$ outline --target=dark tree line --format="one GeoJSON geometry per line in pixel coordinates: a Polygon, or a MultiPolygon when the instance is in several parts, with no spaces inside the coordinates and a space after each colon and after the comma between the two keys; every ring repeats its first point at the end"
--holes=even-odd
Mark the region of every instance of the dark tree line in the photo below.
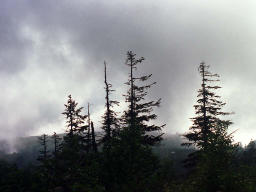
{"type": "Polygon", "coordinates": [[[111,99],[111,94],[114,90],[107,77],[107,65],[104,61],[105,106],[105,111],[102,122],[102,131],[100,135],[96,135],[93,122],[91,122],[89,104],[87,114],[83,114],[83,107],[79,107],[77,102],[69,95],[63,114],[66,119],[67,133],[61,142],[55,133],[52,137],[54,140],[54,151],[52,155],[48,155],[47,146],[47,142],[48,136],[42,135],[42,156],[40,153],[40,166],[44,168],[45,175],[41,175],[41,180],[44,190],[53,190],[57,188],[66,191],[136,191],[151,190],[152,186],[151,182],[159,183],[155,175],[158,171],[160,165],[157,159],[153,154],[150,147],[160,142],[162,138],[161,130],[164,125],[158,126],[150,123],[158,117],[153,112],[153,108],[160,106],[160,99],[156,101],[147,101],[146,97],[149,89],[156,82],[146,83],[150,79],[151,75],[146,75],[136,78],[134,69],[137,69],[137,64],[142,63],[144,58],[137,59],[135,54],[130,51],[127,54],[126,64],[129,68],[130,72],[127,84],[129,88],[125,97],[129,107],[120,118],[113,108],[119,105],[119,102],[111,99]]]}
{"type": "Polygon", "coordinates": [[[182,174],[175,172],[172,158],[161,159],[152,152],[163,139],[162,129],[166,126],[153,124],[158,116],[153,112],[155,108],[160,106],[161,99],[151,101],[147,97],[151,87],[157,83],[151,80],[152,74],[146,75],[138,75],[139,70],[145,59],[141,57],[137,57],[135,53],[128,51],[125,63],[128,68],[127,92],[124,96],[128,107],[120,116],[114,109],[119,106],[119,101],[112,100],[113,87],[109,80],[107,70],[107,63],[104,62],[105,111],[102,118],[101,132],[96,132],[90,113],[90,106],[89,102],[86,113],[83,107],[79,107],[78,103],[69,95],[63,114],[66,120],[66,133],[62,138],[54,132],[51,137],[45,134],[39,137],[40,146],[38,160],[38,164],[23,170],[0,161],[0,191],[7,192],[12,191],[55,192],[121,192],[210,192],[253,192],[256,188],[256,144],[252,141],[244,150],[239,144],[234,143],[232,134],[228,129],[232,122],[226,118],[233,113],[222,111],[225,104],[215,92],[221,88],[218,84],[220,75],[209,72],[209,67],[203,61],[199,66],[198,70],[201,77],[201,86],[198,91],[197,102],[194,106],[195,110],[195,117],[191,118],[192,124],[188,132],[182,136],[187,140],[182,144],[186,147],[193,147],[192,151],[184,161],[185,170],[182,174]],[[54,145],[50,151],[49,144],[50,139],[54,145]]]}

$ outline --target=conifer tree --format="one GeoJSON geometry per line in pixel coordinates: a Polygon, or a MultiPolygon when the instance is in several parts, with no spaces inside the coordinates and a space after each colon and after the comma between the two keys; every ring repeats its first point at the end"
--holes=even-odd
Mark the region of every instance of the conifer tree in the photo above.
{"type": "Polygon", "coordinates": [[[183,144],[189,146],[193,144],[200,149],[206,149],[209,144],[211,144],[211,139],[213,134],[217,133],[220,123],[225,124],[227,128],[228,126],[233,123],[229,120],[225,120],[221,119],[221,116],[230,115],[231,113],[222,111],[222,107],[226,104],[220,100],[220,96],[219,96],[213,91],[222,88],[216,85],[212,85],[209,83],[219,82],[219,74],[213,74],[207,70],[210,68],[202,62],[199,67],[199,72],[202,78],[202,82],[201,87],[198,92],[198,98],[197,103],[198,104],[194,105],[196,116],[197,117],[191,118],[193,124],[190,128],[190,132],[186,133],[184,136],[189,142],[183,144]]]}
{"type": "Polygon", "coordinates": [[[103,182],[106,190],[107,191],[113,191],[113,187],[115,182],[113,182],[115,175],[116,167],[112,167],[116,162],[113,161],[114,156],[113,151],[117,148],[114,144],[114,140],[118,139],[118,137],[120,133],[120,121],[117,117],[117,113],[112,109],[116,106],[119,106],[119,102],[111,99],[110,97],[112,92],[115,92],[112,88],[112,84],[109,83],[107,77],[107,65],[105,61],[104,62],[104,72],[105,94],[106,92],[105,99],[105,112],[103,116],[102,115],[103,120],[102,123],[103,135],[100,139],[100,143],[104,144],[103,145],[102,158],[103,156],[102,163],[102,167],[103,173],[101,174],[102,180],[102,184],[103,182]]]}
{"type": "Polygon", "coordinates": [[[111,138],[118,135],[119,129],[120,131],[119,119],[117,118],[117,114],[113,109],[113,108],[116,104],[118,107],[119,103],[120,102],[113,100],[111,100],[110,97],[111,92],[115,91],[112,88],[112,84],[109,83],[107,79],[107,71],[106,62],[104,62],[104,78],[106,97],[105,95],[106,105],[105,103],[106,110],[103,116],[103,125],[102,129],[104,130],[104,135],[102,139],[102,141],[104,144],[104,146],[106,146],[110,147],[109,143],[111,138]]]}
{"type": "Polygon", "coordinates": [[[47,161],[48,160],[50,156],[47,143],[48,143],[48,136],[45,134],[41,135],[43,136],[38,137],[41,147],[41,151],[40,149],[39,154],[38,160],[43,163],[47,161]]]}
{"type": "Polygon", "coordinates": [[[114,138],[111,143],[110,154],[107,152],[105,156],[107,160],[105,163],[103,181],[106,191],[151,191],[150,184],[154,179],[154,175],[157,171],[159,167],[158,161],[152,152],[150,145],[152,145],[161,140],[161,135],[151,135],[151,131],[160,131],[163,126],[150,125],[150,121],[156,119],[156,115],[152,113],[153,108],[159,106],[161,100],[155,101],[145,102],[147,91],[154,83],[143,85],[142,84],[151,77],[151,75],[139,77],[135,77],[134,72],[138,64],[142,62],[144,58],[137,59],[135,54],[130,51],[127,54],[127,59],[126,63],[130,68],[130,73],[128,82],[126,84],[130,86],[126,97],[126,101],[129,105],[128,109],[124,114],[122,118],[123,127],[118,134],[117,140],[114,138]]]}
{"type": "Polygon", "coordinates": [[[53,141],[54,145],[54,149],[53,153],[56,158],[56,156],[59,152],[60,154],[61,148],[61,140],[60,136],[57,135],[55,131],[54,134],[52,136],[53,141]]]}
{"type": "Polygon", "coordinates": [[[99,174],[98,166],[96,138],[94,129],[93,124],[90,119],[90,108],[88,103],[88,115],[82,115],[82,107],[78,107],[78,103],[69,96],[68,102],[65,105],[65,111],[62,113],[66,116],[67,122],[67,128],[68,134],[64,138],[62,150],[60,156],[60,163],[62,170],[62,179],[61,184],[66,191],[96,191],[98,179],[98,172],[99,174]]]}
{"type": "Polygon", "coordinates": [[[71,95],[69,95],[67,104],[65,104],[65,110],[62,114],[66,116],[67,132],[68,132],[64,139],[63,147],[69,148],[74,152],[80,153],[80,155],[83,155],[84,151],[86,151],[88,146],[87,135],[88,129],[89,129],[87,125],[85,125],[85,121],[87,117],[87,115],[81,115],[83,107],[77,107],[78,103],[74,100],[72,99],[71,95]]]}
{"type": "Polygon", "coordinates": [[[53,158],[51,160],[51,186],[59,186],[62,182],[62,180],[60,176],[62,173],[61,163],[59,163],[63,160],[61,159],[60,158],[62,150],[62,140],[59,135],[55,134],[57,133],[55,131],[54,134],[51,136],[53,141],[53,158]]]}
{"type": "Polygon", "coordinates": [[[50,156],[48,148],[48,136],[45,134],[41,135],[43,136],[38,137],[41,146],[41,150],[39,151],[39,155],[37,160],[40,162],[39,170],[40,174],[40,177],[42,185],[45,189],[46,190],[48,190],[50,181],[50,167],[51,169],[50,160],[50,156]]]}
{"type": "Polygon", "coordinates": [[[62,163],[63,169],[63,176],[64,180],[63,183],[65,183],[65,187],[70,188],[75,183],[77,179],[81,176],[79,170],[80,170],[84,160],[85,156],[86,147],[84,141],[84,136],[82,131],[86,130],[85,125],[84,126],[86,116],[81,114],[82,112],[83,107],[78,107],[78,104],[69,94],[67,104],[65,104],[65,109],[63,113],[62,114],[66,116],[67,131],[67,135],[65,136],[64,137],[63,146],[61,156],[62,163]]]}
{"type": "MultiPolygon", "coordinates": [[[[93,135],[95,138],[94,131],[95,130],[92,130],[92,125],[93,127],[90,114],[90,103],[88,103],[87,116],[87,121],[86,130],[87,130],[84,135],[84,138],[86,146],[87,153],[92,152],[90,151],[94,150],[93,145],[94,145],[93,140],[93,135]]],[[[93,128],[94,129],[94,126],[93,128]]],[[[96,140],[95,141],[96,143],[96,140]]]]}
{"type": "Polygon", "coordinates": [[[187,166],[194,168],[194,175],[191,177],[196,191],[207,191],[211,192],[220,191],[227,191],[226,187],[231,187],[230,182],[232,181],[234,187],[235,184],[235,179],[231,178],[233,174],[229,174],[232,170],[232,159],[237,145],[233,143],[233,139],[232,134],[228,134],[228,126],[233,123],[229,120],[223,119],[223,116],[230,115],[231,113],[222,111],[222,108],[225,104],[215,92],[222,87],[212,84],[219,81],[219,74],[212,74],[208,69],[210,68],[203,61],[199,66],[199,72],[202,78],[202,82],[201,87],[198,92],[198,96],[197,104],[194,105],[196,116],[197,117],[191,118],[193,124],[190,128],[190,131],[183,136],[189,141],[182,145],[189,146],[194,145],[197,149],[195,153],[190,154],[187,160],[186,159],[187,166]]]}
{"type": "Polygon", "coordinates": [[[66,116],[67,131],[69,136],[70,137],[72,138],[75,133],[76,135],[79,131],[84,125],[84,123],[86,116],[81,114],[83,107],[81,107],[77,108],[78,103],[74,100],[73,100],[71,95],[69,95],[67,104],[65,104],[65,110],[62,114],[66,116]]]}
{"type": "Polygon", "coordinates": [[[98,152],[97,147],[96,137],[95,133],[94,126],[93,122],[91,120],[91,125],[92,139],[92,148],[93,152],[97,153],[98,152]]]}
{"type": "Polygon", "coordinates": [[[138,77],[134,74],[138,64],[144,61],[143,57],[137,59],[135,54],[131,51],[128,51],[127,54],[126,65],[130,68],[129,79],[125,84],[129,86],[129,90],[125,96],[126,100],[129,104],[128,111],[125,112],[124,119],[125,123],[133,130],[137,132],[143,136],[143,143],[147,145],[153,145],[158,142],[162,139],[162,134],[157,134],[153,135],[152,132],[156,131],[160,131],[165,125],[158,126],[153,124],[149,121],[157,119],[157,115],[152,113],[154,107],[159,107],[160,105],[161,99],[155,101],[151,101],[145,102],[146,97],[148,93],[148,88],[149,90],[157,82],[150,83],[145,85],[144,83],[151,78],[152,74],[138,77]]]}

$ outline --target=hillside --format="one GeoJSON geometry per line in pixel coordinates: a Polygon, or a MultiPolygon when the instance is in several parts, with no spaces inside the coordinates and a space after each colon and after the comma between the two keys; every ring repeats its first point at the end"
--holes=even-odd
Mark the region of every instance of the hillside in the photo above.
{"type": "MultiPolygon", "coordinates": [[[[0,141],[0,159],[8,161],[8,162],[17,164],[18,167],[25,167],[32,164],[37,164],[37,160],[38,153],[40,149],[40,145],[37,136],[32,136],[30,137],[23,137],[17,138],[16,142],[14,145],[15,152],[10,153],[10,145],[4,140],[0,141]]],[[[164,136],[164,138],[160,144],[153,148],[153,152],[162,159],[172,159],[175,166],[182,167],[181,162],[186,158],[187,154],[191,152],[191,150],[181,146],[181,144],[183,141],[180,135],[176,134],[170,134],[164,136]]],[[[53,144],[51,139],[49,139],[49,150],[53,150],[53,144]]],[[[61,137],[64,135],[60,135],[61,137]]]]}

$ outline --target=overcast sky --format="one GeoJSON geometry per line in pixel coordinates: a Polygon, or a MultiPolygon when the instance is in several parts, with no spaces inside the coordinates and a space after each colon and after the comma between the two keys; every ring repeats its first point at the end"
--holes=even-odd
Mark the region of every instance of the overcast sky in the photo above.
{"type": "Polygon", "coordinates": [[[107,60],[108,66],[109,80],[117,91],[113,96],[123,102],[122,94],[126,91],[125,83],[129,70],[124,64],[127,50],[132,50],[138,55],[146,58],[145,62],[139,67],[137,72],[141,74],[153,73],[152,79],[158,83],[150,92],[150,98],[162,98],[162,105],[158,111],[159,121],[167,124],[164,131],[168,133],[185,133],[191,124],[189,118],[193,116],[194,111],[193,106],[196,102],[197,91],[201,83],[197,68],[202,60],[211,66],[210,70],[220,75],[222,89],[219,93],[227,104],[224,110],[236,112],[230,117],[234,123],[230,130],[236,130],[235,139],[246,144],[252,139],[256,139],[256,91],[255,87],[256,79],[255,71],[256,51],[256,15],[255,11],[256,1],[252,0],[165,0],[146,0],[142,1],[134,0],[125,1],[120,0],[0,0],[0,99],[0,138],[14,138],[18,136],[38,135],[44,133],[61,132],[65,130],[63,111],[65,103],[69,94],[82,106],[86,107],[88,101],[91,105],[92,117],[98,128],[101,115],[104,110],[104,102],[103,61],[107,60]]]}

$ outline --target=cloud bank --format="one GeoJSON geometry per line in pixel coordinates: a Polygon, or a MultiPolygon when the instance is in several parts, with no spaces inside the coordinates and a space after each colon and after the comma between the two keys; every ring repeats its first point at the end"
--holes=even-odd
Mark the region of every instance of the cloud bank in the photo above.
{"type": "Polygon", "coordinates": [[[235,135],[236,140],[246,143],[251,139],[255,139],[256,132],[254,128],[256,103],[252,102],[256,96],[254,85],[256,78],[254,71],[256,30],[254,6],[256,2],[252,1],[241,2],[236,0],[208,1],[198,0],[192,2],[188,0],[160,1],[147,0],[138,2],[134,0],[126,2],[114,0],[107,1],[99,0],[77,1],[59,0],[16,0],[12,1],[2,0],[0,6],[0,88],[2,92],[0,108],[0,137],[13,137],[39,134],[44,132],[51,133],[56,130],[60,132],[65,130],[64,119],[61,114],[63,110],[68,94],[72,94],[81,106],[86,107],[88,101],[92,104],[92,114],[99,128],[100,117],[103,113],[104,102],[103,61],[107,61],[110,80],[116,90],[115,97],[120,100],[125,100],[122,96],[126,89],[124,83],[127,78],[128,70],[124,64],[127,50],[132,50],[139,56],[144,56],[146,60],[137,72],[141,74],[153,73],[153,80],[157,81],[157,86],[151,90],[150,97],[155,98],[161,97],[163,101],[161,108],[157,110],[160,122],[168,123],[165,132],[170,133],[184,133],[191,124],[189,118],[193,116],[193,105],[196,101],[197,90],[200,86],[200,79],[197,69],[199,63],[203,60],[210,65],[212,71],[220,74],[223,88],[220,93],[227,104],[226,110],[236,112],[231,118],[234,122],[232,130],[238,129],[235,135]]]}

